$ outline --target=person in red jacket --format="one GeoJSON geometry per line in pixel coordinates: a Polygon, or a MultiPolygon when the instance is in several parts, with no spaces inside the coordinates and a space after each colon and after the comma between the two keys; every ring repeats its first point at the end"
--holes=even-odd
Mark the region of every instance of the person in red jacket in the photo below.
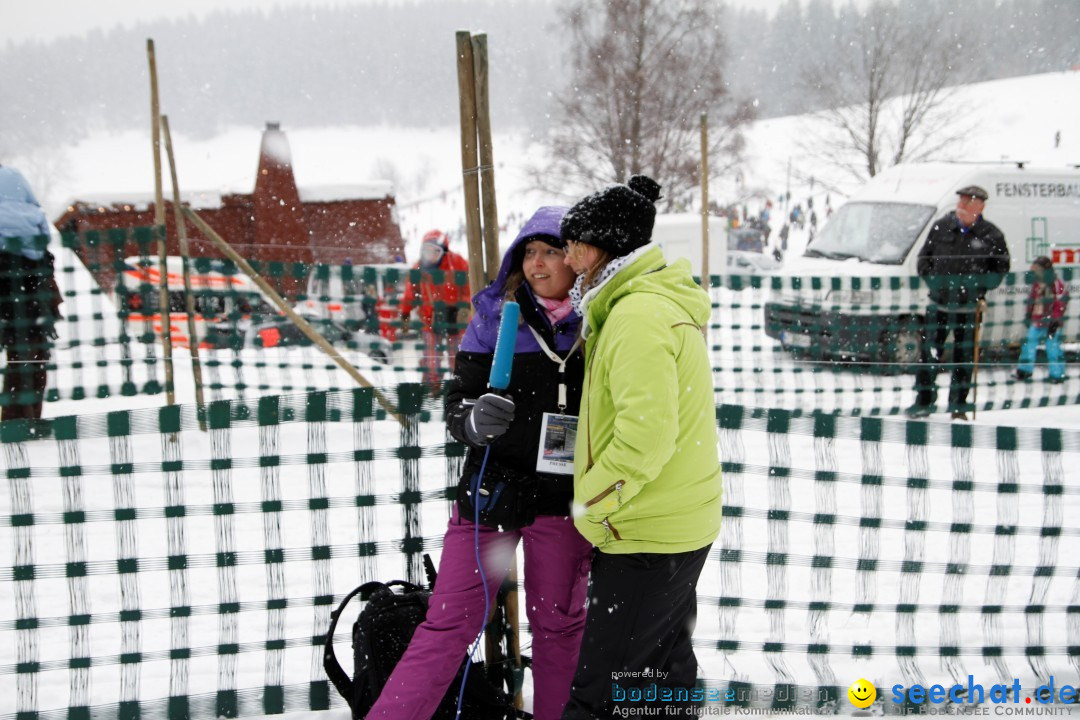
{"type": "Polygon", "coordinates": [[[1065,375],[1064,357],[1058,333],[1065,314],[1069,299],[1068,286],[1056,275],[1052,261],[1048,257],[1040,256],[1034,260],[1030,268],[1034,278],[1028,300],[1025,321],[1028,329],[1026,340],[1021,350],[1019,366],[1013,376],[1020,380],[1031,380],[1034,370],[1034,365],[1039,344],[1045,342],[1050,383],[1064,383],[1065,375]]]}
{"type": "Polygon", "coordinates": [[[439,392],[444,369],[453,370],[461,335],[466,323],[470,298],[468,279],[468,263],[465,258],[449,249],[449,237],[438,229],[426,233],[421,246],[420,259],[414,268],[420,271],[419,283],[414,282],[416,273],[411,273],[401,304],[401,316],[403,327],[408,327],[413,309],[417,307],[424,340],[423,369],[423,381],[435,395],[439,392]],[[444,351],[447,356],[447,365],[442,365],[444,351]]]}

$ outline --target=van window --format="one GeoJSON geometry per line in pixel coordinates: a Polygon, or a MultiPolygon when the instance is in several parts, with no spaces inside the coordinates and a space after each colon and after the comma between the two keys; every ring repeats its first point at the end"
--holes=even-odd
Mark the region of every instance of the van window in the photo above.
{"type": "Polygon", "coordinates": [[[224,314],[225,308],[225,299],[223,295],[212,293],[197,293],[194,295],[195,301],[195,305],[197,312],[205,316],[215,317],[224,314]]]}
{"type": "MultiPolygon", "coordinates": [[[[160,302],[160,292],[158,288],[145,283],[140,285],[140,292],[126,292],[126,300],[127,306],[130,310],[149,314],[155,314],[159,312],[160,302]]],[[[168,291],[169,313],[185,312],[186,308],[183,292],[177,291],[168,291]]]]}
{"type": "MultiPolygon", "coordinates": [[[[130,310],[144,313],[155,314],[159,312],[160,300],[160,293],[158,289],[147,284],[140,286],[146,289],[142,292],[125,292],[126,304],[130,310]]],[[[220,314],[223,308],[224,302],[223,296],[195,291],[193,295],[196,312],[203,315],[211,315],[220,314]]],[[[169,313],[186,313],[185,293],[181,290],[169,290],[169,313]]]]}
{"type": "Polygon", "coordinates": [[[318,277],[313,274],[309,289],[308,295],[323,302],[330,300],[330,282],[329,277],[318,277]]]}
{"type": "Polygon", "coordinates": [[[819,236],[808,248],[805,254],[810,257],[823,257],[840,260],[856,258],[866,262],[885,264],[902,264],[922,230],[931,219],[934,210],[933,206],[875,202],[850,202],[838,209],[824,226],[819,236]]]}
{"type": "Polygon", "coordinates": [[[169,309],[170,313],[182,312],[186,312],[186,303],[184,291],[169,291],[169,309]]]}
{"type": "Polygon", "coordinates": [[[278,314],[276,310],[257,293],[240,291],[229,292],[229,296],[233,301],[233,306],[238,313],[242,315],[273,316],[278,314]]]}

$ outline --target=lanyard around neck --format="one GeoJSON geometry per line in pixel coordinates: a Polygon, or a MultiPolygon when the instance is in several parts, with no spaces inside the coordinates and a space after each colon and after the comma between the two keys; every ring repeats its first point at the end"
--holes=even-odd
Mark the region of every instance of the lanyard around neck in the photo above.
{"type": "Polygon", "coordinates": [[[540,334],[530,325],[526,324],[532,333],[542,351],[554,362],[559,366],[558,370],[559,374],[558,397],[558,409],[561,414],[565,411],[567,404],[567,395],[565,377],[566,361],[576,352],[582,341],[581,335],[578,336],[567,354],[566,358],[560,358],[546,343],[540,334]]]}

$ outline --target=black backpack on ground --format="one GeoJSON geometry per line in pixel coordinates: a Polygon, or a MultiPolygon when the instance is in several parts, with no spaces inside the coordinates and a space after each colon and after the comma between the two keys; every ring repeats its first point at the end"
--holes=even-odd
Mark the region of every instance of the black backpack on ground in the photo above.
{"type": "MultiPolygon", "coordinates": [[[[363,720],[377,699],[397,663],[403,655],[416,628],[425,619],[430,593],[422,588],[406,581],[397,580],[389,583],[368,582],[350,592],[331,615],[331,623],[325,641],[323,665],[328,677],[348,703],[354,720],[363,720]],[[366,604],[352,627],[354,675],[351,681],[336,659],[333,643],[337,622],[349,601],[359,593],[366,604]]],[[[482,662],[473,662],[469,672],[462,704],[461,720],[512,720],[516,718],[531,718],[530,714],[515,710],[511,696],[487,680],[482,662]]],[[[466,658],[432,717],[436,720],[454,720],[466,658]]]]}

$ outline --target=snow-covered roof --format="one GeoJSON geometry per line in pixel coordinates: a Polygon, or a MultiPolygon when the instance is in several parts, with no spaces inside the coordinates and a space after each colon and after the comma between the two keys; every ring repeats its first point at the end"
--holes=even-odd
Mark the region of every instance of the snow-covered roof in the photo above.
{"type": "Polygon", "coordinates": [[[304,187],[298,187],[299,197],[304,202],[331,202],[353,200],[376,200],[393,196],[393,186],[391,182],[379,180],[360,184],[308,186],[304,187]]]}
{"type": "Polygon", "coordinates": [[[940,206],[947,205],[954,201],[955,192],[962,187],[973,184],[985,187],[991,194],[991,203],[994,199],[995,183],[1000,181],[1049,180],[1060,182],[1076,182],[1080,176],[1080,172],[1072,168],[1025,165],[1021,168],[1014,162],[980,163],[955,163],[933,162],[904,164],[893,166],[878,174],[853,196],[851,200],[895,202],[940,206]]]}
{"type": "MultiPolygon", "coordinates": [[[[146,192],[112,192],[110,193],[93,193],[80,195],[68,199],[64,206],[70,208],[78,205],[96,207],[122,207],[128,206],[133,210],[146,210],[154,201],[154,194],[146,192]]],[[[216,209],[222,207],[222,194],[228,194],[221,191],[200,190],[180,193],[181,201],[196,209],[216,209]]],[[[165,195],[165,201],[170,202],[172,197],[171,192],[165,195]]]]}
{"type": "MultiPolygon", "coordinates": [[[[388,181],[373,181],[361,184],[311,186],[298,188],[299,196],[302,202],[333,202],[355,200],[378,200],[393,196],[393,184],[388,181]]],[[[147,210],[154,201],[154,194],[145,192],[113,192],[109,193],[91,193],[69,198],[64,204],[65,209],[77,206],[89,207],[120,208],[136,211],[147,210]]],[[[181,201],[187,204],[194,209],[218,209],[222,207],[222,196],[235,193],[227,190],[195,190],[181,193],[181,201]]],[[[165,198],[166,202],[171,202],[171,194],[167,194],[165,198]]]]}
{"type": "MultiPolygon", "coordinates": [[[[311,186],[298,188],[299,196],[302,202],[332,202],[354,200],[377,200],[393,196],[393,184],[388,181],[372,181],[360,184],[311,186]]],[[[64,207],[84,206],[109,208],[116,207],[138,211],[147,209],[154,202],[154,194],[145,192],[112,192],[110,193],[93,193],[81,195],[68,199],[64,207]]],[[[194,209],[221,209],[223,195],[234,194],[231,190],[195,190],[181,193],[181,200],[194,209]]],[[[166,203],[171,201],[171,194],[165,194],[166,203]]]]}

